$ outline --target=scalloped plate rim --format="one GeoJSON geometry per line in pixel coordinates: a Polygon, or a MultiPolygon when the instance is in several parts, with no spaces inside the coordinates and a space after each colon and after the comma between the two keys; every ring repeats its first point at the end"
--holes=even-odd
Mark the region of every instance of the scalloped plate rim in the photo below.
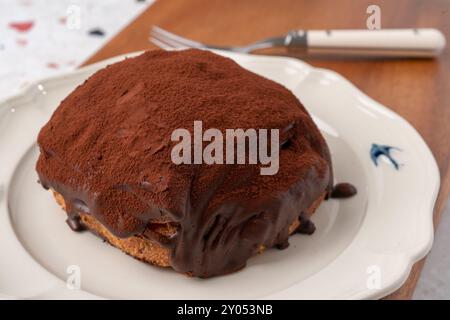
{"type": "MultiPolygon", "coordinates": [[[[216,52],[229,57],[240,56],[248,59],[280,61],[280,63],[287,63],[295,65],[307,70],[331,75],[347,86],[354,94],[361,95],[368,99],[373,103],[384,113],[389,115],[394,119],[399,122],[399,125],[409,130],[412,137],[425,149],[423,154],[428,164],[429,178],[434,187],[429,193],[428,197],[424,197],[422,202],[421,207],[425,207],[429,214],[428,225],[424,226],[424,232],[426,232],[428,241],[414,251],[408,252],[404,252],[401,258],[404,265],[401,271],[394,280],[384,286],[382,291],[372,292],[368,290],[361,292],[354,292],[341,297],[347,299],[368,299],[380,298],[398,289],[406,280],[413,265],[425,256],[430,251],[433,240],[433,210],[438,193],[440,184],[440,177],[438,167],[434,158],[429,148],[423,139],[414,127],[406,120],[396,113],[368,96],[348,80],[338,73],[329,69],[316,68],[300,60],[294,58],[279,56],[269,56],[247,55],[225,52],[216,52]]],[[[51,82],[61,80],[68,77],[88,72],[121,60],[127,57],[132,57],[140,54],[144,51],[140,51],[121,55],[114,57],[65,73],[35,81],[22,88],[20,92],[0,101],[0,116],[5,110],[1,109],[7,105],[26,96],[31,94],[32,89],[42,82],[51,82]]],[[[267,298],[286,299],[294,299],[296,298],[287,292],[288,296],[284,295],[283,291],[267,298]]],[[[91,298],[95,296],[86,292],[85,296],[91,298]]],[[[4,199],[7,199],[8,188],[4,194],[4,199]]],[[[289,291],[291,287],[284,291],[289,291]]]]}

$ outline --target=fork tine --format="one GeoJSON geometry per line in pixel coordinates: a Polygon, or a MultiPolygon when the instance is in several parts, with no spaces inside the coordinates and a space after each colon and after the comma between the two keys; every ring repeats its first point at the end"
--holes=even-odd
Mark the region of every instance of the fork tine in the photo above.
{"type": "Polygon", "coordinates": [[[189,47],[184,44],[172,40],[158,34],[152,34],[151,39],[151,41],[155,43],[155,41],[158,42],[158,46],[160,44],[171,47],[172,48],[180,48],[180,49],[189,47]]]}
{"type": "Polygon", "coordinates": [[[153,26],[151,30],[151,36],[156,38],[167,43],[170,43],[175,46],[194,47],[198,48],[201,47],[205,47],[202,43],[190,40],[177,35],[163,29],[157,26],[153,26]]]}
{"type": "Polygon", "coordinates": [[[158,47],[167,50],[174,49],[174,47],[167,44],[166,43],[159,40],[155,38],[151,37],[148,39],[158,47]]]}
{"type": "Polygon", "coordinates": [[[159,34],[159,38],[163,37],[163,38],[172,40],[173,41],[186,46],[198,47],[204,45],[199,42],[194,41],[180,36],[163,29],[157,26],[153,26],[152,31],[152,33],[158,36],[159,34]]]}

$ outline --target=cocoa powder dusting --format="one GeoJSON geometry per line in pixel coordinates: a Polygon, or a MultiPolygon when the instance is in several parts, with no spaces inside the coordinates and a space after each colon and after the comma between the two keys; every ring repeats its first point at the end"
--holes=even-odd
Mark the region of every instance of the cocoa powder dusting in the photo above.
{"type": "Polygon", "coordinates": [[[171,264],[175,270],[203,277],[228,273],[242,268],[249,257],[256,253],[259,247],[287,246],[288,226],[317,198],[330,190],[332,183],[331,162],[327,145],[306,110],[293,94],[281,85],[243,69],[233,61],[209,52],[192,49],[178,52],[151,51],[109,66],[97,72],[64,99],[39,134],[38,141],[41,153],[37,165],[37,169],[41,183],[63,195],[66,201],[69,216],[81,211],[93,215],[116,236],[125,237],[142,233],[149,221],[170,221],[179,225],[177,234],[164,245],[171,249],[171,264]],[[185,128],[193,134],[193,123],[196,119],[203,121],[203,128],[217,128],[223,132],[229,128],[279,129],[284,146],[280,151],[279,172],[272,176],[260,176],[259,165],[176,165],[171,162],[171,134],[174,129],[185,128]]]}

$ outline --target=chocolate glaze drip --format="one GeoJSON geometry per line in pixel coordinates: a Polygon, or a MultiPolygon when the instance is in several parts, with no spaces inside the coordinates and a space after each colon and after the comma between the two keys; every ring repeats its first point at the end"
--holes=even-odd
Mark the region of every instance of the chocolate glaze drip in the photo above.
{"type": "Polygon", "coordinates": [[[308,216],[303,213],[299,216],[300,222],[300,224],[296,231],[297,232],[303,234],[311,235],[312,234],[315,232],[316,228],[314,224],[309,218],[308,216]]]}
{"type": "Polygon", "coordinates": [[[284,240],[286,241],[280,243],[276,245],[276,248],[280,250],[283,250],[289,247],[289,245],[290,245],[288,240],[284,240]]]}
{"type": "Polygon", "coordinates": [[[69,215],[67,219],[66,218],[66,222],[71,229],[76,232],[78,232],[86,230],[86,228],[83,223],[82,223],[80,218],[79,215],[69,215]]]}
{"type": "Polygon", "coordinates": [[[352,184],[348,183],[339,183],[334,186],[330,194],[331,199],[332,198],[348,198],[353,196],[357,194],[357,189],[352,184]]]}
{"type": "Polygon", "coordinates": [[[65,99],[39,134],[38,141],[41,153],[37,165],[38,174],[43,186],[52,188],[65,198],[68,214],[71,218],[78,212],[90,213],[117,237],[126,237],[144,233],[148,224],[155,221],[170,221],[179,225],[177,234],[166,240],[153,239],[171,250],[170,263],[175,270],[201,277],[208,277],[232,272],[245,266],[247,259],[256,253],[261,245],[268,247],[288,245],[289,225],[318,198],[331,191],[333,181],[330,156],[326,143],[301,103],[284,87],[245,70],[230,60],[205,51],[188,50],[177,52],[154,51],[110,66],[98,72],[65,99]],[[217,128],[223,132],[228,128],[279,128],[284,146],[280,152],[280,170],[274,176],[260,176],[259,165],[174,165],[170,159],[172,130],[183,127],[191,132],[194,120],[202,120],[205,128],[217,128]]]}

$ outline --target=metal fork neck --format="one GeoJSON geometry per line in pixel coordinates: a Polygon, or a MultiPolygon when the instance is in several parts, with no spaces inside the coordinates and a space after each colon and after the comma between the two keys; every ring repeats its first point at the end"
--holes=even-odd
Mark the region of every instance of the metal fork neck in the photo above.
{"type": "Polygon", "coordinates": [[[288,47],[306,47],[307,45],[307,32],[303,30],[291,30],[286,36],[284,40],[284,45],[288,47]]]}

